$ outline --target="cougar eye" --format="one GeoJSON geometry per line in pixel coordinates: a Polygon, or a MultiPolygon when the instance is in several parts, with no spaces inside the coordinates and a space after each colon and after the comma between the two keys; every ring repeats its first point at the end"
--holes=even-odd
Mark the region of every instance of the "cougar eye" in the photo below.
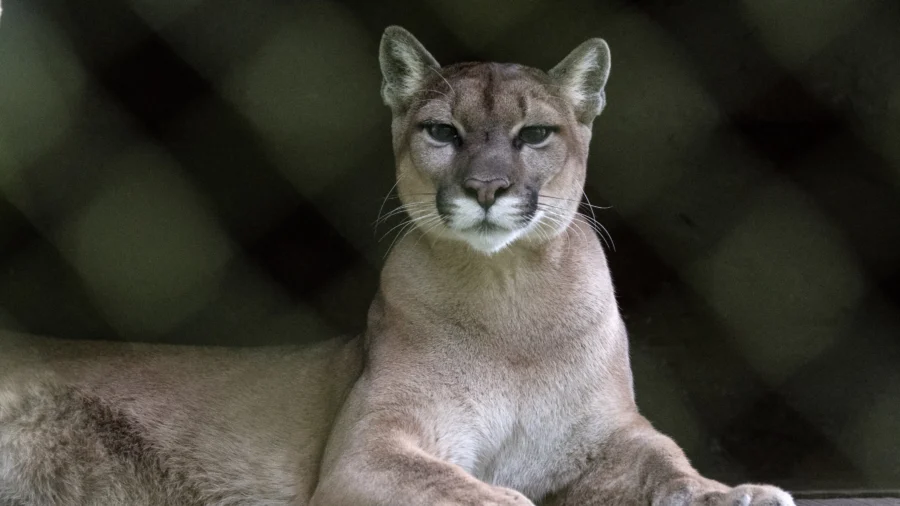
{"type": "Polygon", "coordinates": [[[526,144],[539,144],[545,140],[546,140],[553,130],[551,127],[541,126],[530,126],[522,128],[519,132],[518,137],[519,141],[526,144]]]}
{"type": "Polygon", "coordinates": [[[440,143],[455,143],[459,142],[459,136],[456,128],[451,125],[445,124],[426,124],[425,129],[431,138],[440,143]]]}

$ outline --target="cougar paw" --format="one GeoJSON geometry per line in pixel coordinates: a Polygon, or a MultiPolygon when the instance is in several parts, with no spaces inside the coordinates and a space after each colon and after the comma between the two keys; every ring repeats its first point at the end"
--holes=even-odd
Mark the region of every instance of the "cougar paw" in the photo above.
{"type": "Polygon", "coordinates": [[[788,493],[774,486],[762,485],[748,485],[739,486],[723,492],[718,491],[702,494],[693,501],[692,506],[795,506],[793,499],[788,493]]]}

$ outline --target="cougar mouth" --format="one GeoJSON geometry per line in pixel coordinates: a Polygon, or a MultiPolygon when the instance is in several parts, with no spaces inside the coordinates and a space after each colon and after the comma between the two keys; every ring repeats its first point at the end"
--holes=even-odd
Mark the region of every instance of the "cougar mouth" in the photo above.
{"type": "Polygon", "coordinates": [[[475,249],[483,252],[492,253],[504,248],[529,231],[539,219],[536,198],[532,197],[531,192],[524,194],[509,194],[500,196],[487,206],[468,195],[461,194],[442,189],[436,193],[436,209],[447,232],[456,239],[467,243],[475,249]]]}
{"type": "Polygon", "coordinates": [[[506,214],[498,215],[496,220],[492,218],[491,213],[485,213],[480,219],[466,222],[453,213],[446,223],[451,232],[457,239],[467,243],[474,249],[489,254],[496,253],[529,232],[541,218],[540,211],[536,213],[522,213],[506,214]]]}
{"type": "Polygon", "coordinates": [[[500,225],[496,224],[485,218],[483,221],[470,228],[469,230],[482,233],[499,232],[509,232],[509,229],[500,225]]]}
{"type": "Polygon", "coordinates": [[[440,206],[440,212],[444,221],[449,227],[458,231],[475,232],[512,232],[527,227],[534,217],[534,213],[522,210],[517,202],[511,200],[508,202],[502,201],[486,210],[466,199],[460,198],[453,201],[450,205],[440,206]]]}

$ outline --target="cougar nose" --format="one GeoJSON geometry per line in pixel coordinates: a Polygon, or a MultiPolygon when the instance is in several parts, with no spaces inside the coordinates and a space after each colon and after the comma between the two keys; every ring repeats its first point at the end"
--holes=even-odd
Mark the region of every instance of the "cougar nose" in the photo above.
{"type": "Polygon", "coordinates": [[[496,197],[500,195],[511,186],[507,179],[494,179],[489,181],[485,181],[474,178],[468,178],[463,184],[466,194],[476,199],[482,207],[486,210],[495,202],[496,197]]]}

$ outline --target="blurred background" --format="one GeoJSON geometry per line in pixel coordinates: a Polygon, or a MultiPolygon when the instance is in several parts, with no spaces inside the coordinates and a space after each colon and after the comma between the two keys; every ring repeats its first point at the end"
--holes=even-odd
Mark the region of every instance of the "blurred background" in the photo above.
{"type": "Polygon", "coordinates": [[[595,121],[587,193],[593,204],[612,207],[597,214],[615,243],[607,252],[631,338],[638,404],[656,426],[676,439],[703,473],[721,481],[770,481],[792,490],[900,489],[900,3],[891,0],[598,2],[575,0],[365,2],[233,0],[4,0],[0,36],[0,327],[69,338],[247,346],[308,342],[362,330],[396,220],[374,230],[373,223],[393,180],[389,111],[380,103],[377,46],[381,32],[389,23],[405,26],[443,63],[471,60],[514,61],[548,70],[584,39],[600,35],[611,45],[613,61],[606,112],[595,121]]]}

